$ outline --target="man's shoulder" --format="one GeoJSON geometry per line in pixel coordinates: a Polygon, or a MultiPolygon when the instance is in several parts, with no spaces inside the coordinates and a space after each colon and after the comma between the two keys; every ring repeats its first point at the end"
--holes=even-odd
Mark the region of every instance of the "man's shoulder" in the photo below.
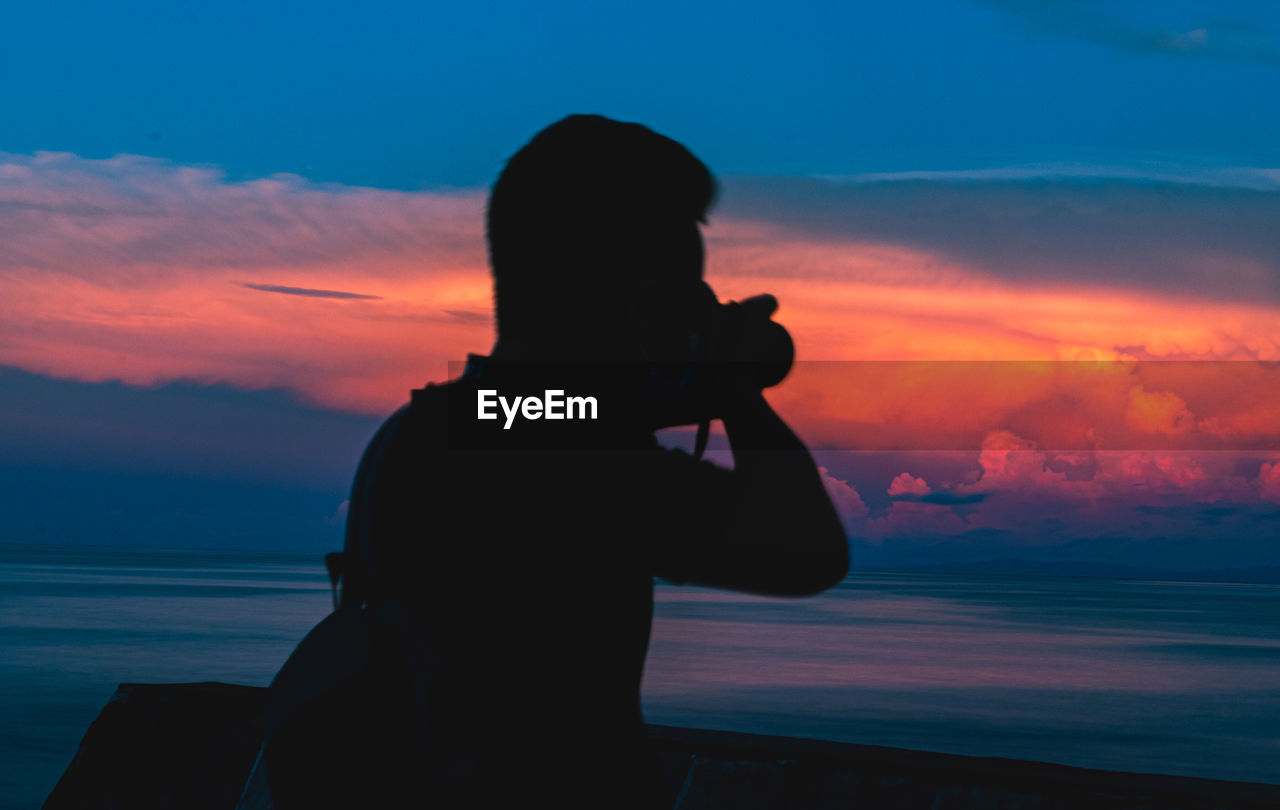
{"type": "Polygon", "coordinates": [[[442,435],[448,422],[447,416],[450,401],[457,402],[457,398],[465,385],[464,381],[455,380],[444,383],[428,383],[421,388],[411,390],[409,399],[386,418],[369,442],[362,463],[362,467],[380,463],[389,456],[398,456],[410,445],[422,446],[431,443],[433,434],[442,435]]]}
{"type": "Polygon", "coordinates": [[[455,433],[466,428],[467,420],[461,417],[474,411],[474,403],[477,387],[472,379],[464,377],[441,383],[429,383],[420,388],[411,390],[409,401],[396,413],[403,413],[403,427],[412,434],[423,439],[432,436],[443,439],[446,433],[455,433]]]}
{"type": "Polygon", "coordinates": [[[451,400],[456,401],[458,396],[468,390],[475,390],[470,380],[466,378],[460,378],[441,383],[430,382],[420,388],[411,390],[409,401],[405,407],[416,414],[425,414],[437,409],[446,407],[451,400]]]}

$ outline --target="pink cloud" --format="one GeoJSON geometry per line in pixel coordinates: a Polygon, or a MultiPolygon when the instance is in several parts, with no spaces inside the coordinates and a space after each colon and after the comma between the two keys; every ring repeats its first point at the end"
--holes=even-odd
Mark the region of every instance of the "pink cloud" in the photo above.
{"type": "Polygon", "coordinates": [[[1261,497],[1266,500],[1280,502],[1280,461],[1264,463],[1260,469],[1257,479],[1257,486],[1261,497]]]}
{"type": "MultiPolygon", "coordinates": [[[[1135,505],[1280,502],[1280,461],[1268,460],[1253,479],[1238,473],[1233,455],[1162,450],[1095,452],[1132,434],[1173,441],[1274,435],[1280,422],[1280,368],[1254,362],[1217,364],[1213,380],[1173,363],[1134,363],[1138,359],[1280,360],[1280,307],[1264,298],[1224,300],[1091,282],[1062,283],[1062,273],[1016,279],[984,265],[978,257],[873,237],[817,233],[799,223],[714,215],[708,230],[708,278],[725,300],[770,290],[782,302],[778,317],[795,336],[800,361],[945,361],[930,369],[875,362],[855,370],[804,362],[769,398],[807,440],[845,447],[978,447],[973,475],[958,483],[900,473],[888,486],[889,496],[950,494],[973,499],[961,505],[896,501],[874,515],[853,484],[821,470],[825,486],[849,531],[874,539],[901,534],[951,536],[979,528],[1005,529],[1044,519],[1061,519],[1085,532],[1122,526],[1135,505]],[[957,360],[1018,361],[1006,368],[974,371],[957,360]],[[1029,361],[1108,361],[1094,367],[1029,361]]],[[[55,377],[149,386],[180,379],[257,388],[287,387],[324,406],[381,415],[403,402],[409,389],[448,377],[447,363],[488,349],[494,336],[483,230],[484,190],[406,192],[318,183],[288,174],[236,183],[220,172],[136,155],[94,161],[65,153],[0,156],[0,363],[55,377]]],[[[1184,256],[1219,274],[1221,256],[1184,256]]]]}
{"type": "Polygon", "coordinates": [[[922,496],[927,495],[932,491],[924,479],[915,477],[904,471],[893,479],[888,489],[888,494],[892,496],[909,495],[922,496]]]}
{"type": "MultiPolygon", "coordinates": [[[[383,413],[403,401],[409,389],[447,376],[447,363],[492,345],[491,294],[483,235],[484,190],[404,192],[312,182],[289,174],[235,183],[219,171],[135,155],[94,161],[65,153],[0,156],[0,363],[60,378],[152,385],[176,379],[294,389],[315,403],[367,413],[383,413]]],[[[881,239],[817,234],[789,222],[714,215],[708,230],[708,278],[725,300],[772,290],[783,304],[777,317],[794,333],[800,360],[1119,359],[1133,346],[1150,355],[1280,357],[1280,318],[1274,305],[1171,297],[1150,291],[1007,280],[976,262],[881,239]]],[[[902,441],[940,430],[981,438],[1003,417],[1040,406],[1051,380],[955,380],[947,391],[928,381],[918,390],[903,382],[878,389],[806,386],[800,372],[770,396],[808,439],[837,442],[859,433],[902,441]]],[[[1275,429],[1277,400],[1220,416],[1213,429],[1223,436],[1275,429]]],[[[1114,411],[1114,393],[1098,383],[1098,401],[1114,411]]],[[[1087,440],[1094,414],[1081,410],[1079,432],[1087,440]]],[[[1203,410],[1179,390],[1189,409],[1203,410]]]]}
{"type": "Polygon", "coordinates": [[[981,525],[961,517],[950,506],[914,501],[893,501],[884,514],[864,521],[854,533],[868,540],[877,541],[894,536],[954,536],[981,525]]]}
{"type": "Polygon", "coordinates": [[[482,235],[484,195],[480,191],[412,193],[314,183],[289,175],[230,183],[221,172],[130,155],[92,161],[62,152],[0,158],[0,244],[0,296],[8,302],[0,321],[0,362],[51,376],[90,381],[116,380],[147,386],[177,379],[228,383],[249,388],[288,387],[321,404],[370,413],[383,413],[404,399],[409,389],[446,376],[446,363],[491,345],[490,292],[482,235]],[[303,290],[284,296],[262,290],[303,290]]]}
{"type": "Polygon", "coordinates": [[[995,489],[1051,491],[1057,493],[1068,492],[1075,488],[1064,472],[1055,471],[1050,467],[1048,455],[1036,449],[1035,443],[1007,430],[998,430],[991,433],[984,439],[979,457],[980,477],[961,491],[990,491],[995,489]]]}
{"type": "Polygon", "coordinates": [[[869,510],[854,487],[844,480],[835,478],[826,467],[818,467],[822,482],[838,513],[848,529],[856,520],[867,517],[869,510]]]}

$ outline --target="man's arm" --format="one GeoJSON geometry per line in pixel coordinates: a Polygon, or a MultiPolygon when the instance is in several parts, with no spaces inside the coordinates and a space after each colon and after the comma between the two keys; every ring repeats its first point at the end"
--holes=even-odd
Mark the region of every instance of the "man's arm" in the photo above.
{"type": "Polygon", "coordinates": [[[815,595],[843,580],[850,566],[845,532],[808,449],[769,405],[759,390],[744,385],[727,398],[722,417],[732,450],[738,497],[714,559],[704,559],[701,571],[691,572],[691,579],[700,583],[777,596],[815,595]]]}
{"type": "Polygon", "coordinates": [[[720,409],[735,461],[733,471],[683,457],[684,476],[677,469],[669,482],[671,503],[676,509],[675,526],[684,527],[654,541],[661,550],[656,575],[677,581],[776,596],[814,595],[843,580],[850,566],[846,536],[808,449],[766,402],[760,391],[744,383],[725,392],[720,409]]]}

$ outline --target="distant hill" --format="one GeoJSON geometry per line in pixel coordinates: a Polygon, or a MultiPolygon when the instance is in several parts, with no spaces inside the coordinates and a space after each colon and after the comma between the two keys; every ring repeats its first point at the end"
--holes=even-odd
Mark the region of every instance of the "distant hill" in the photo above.
{"type": "Polygon", "coordinates": [[[983,573],[1009,575],[1050,576],[1070,576],[1171,581],[1202,581],[1211,582],[1280,584],[1280,566],[1269,566],[1253,568],[1225,568],[1188,571],[1084,561],[1039,561],[1014,558],[997,558],[983,560],[897,565],[870,565],[854,567],[866,570],[889,570],[949,573],[983,573]]]}

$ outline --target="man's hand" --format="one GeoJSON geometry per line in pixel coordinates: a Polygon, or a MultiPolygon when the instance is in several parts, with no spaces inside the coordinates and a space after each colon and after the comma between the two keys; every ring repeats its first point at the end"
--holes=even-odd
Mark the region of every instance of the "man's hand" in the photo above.
{"type": "Polygon", "coordinates": [[[705,366],[707,393],[714,417],[720,417],[726,406],[742,392],[767,388],[780,382],[790,370],[794,357],[794,349],[789,335],[783,327],[770,319],[778,308],[777,299],[768,293],[725,305],[715,302],[711,308],[707,333],[708,346],[702,356],[705,366]]]}
{"type": "MultiPolygon", "coordinates": [[[[849,567],[847,538],[808,449],[763,398],[756,365],[750,362],[716,363],[710,395],[713,414],[724,421],[734,458],[734,475],[740,487],[740,498],[732,514],[720,548],[708,559],[701,560],[689,580],[768,595],[793,596],[816,594],[842,581],[849,567]]],[[[741,341],[742,352],[765,350],[757,341],[770,340],[764,331],[778,305],[773,295],[760,295],[738,303],[740,334],[734,335],[735,326],[721,322],[722,330],[712,335],[722,341],[741,341]]],[[[713,343],[712,350],[735,351],[713,343]]]]}

